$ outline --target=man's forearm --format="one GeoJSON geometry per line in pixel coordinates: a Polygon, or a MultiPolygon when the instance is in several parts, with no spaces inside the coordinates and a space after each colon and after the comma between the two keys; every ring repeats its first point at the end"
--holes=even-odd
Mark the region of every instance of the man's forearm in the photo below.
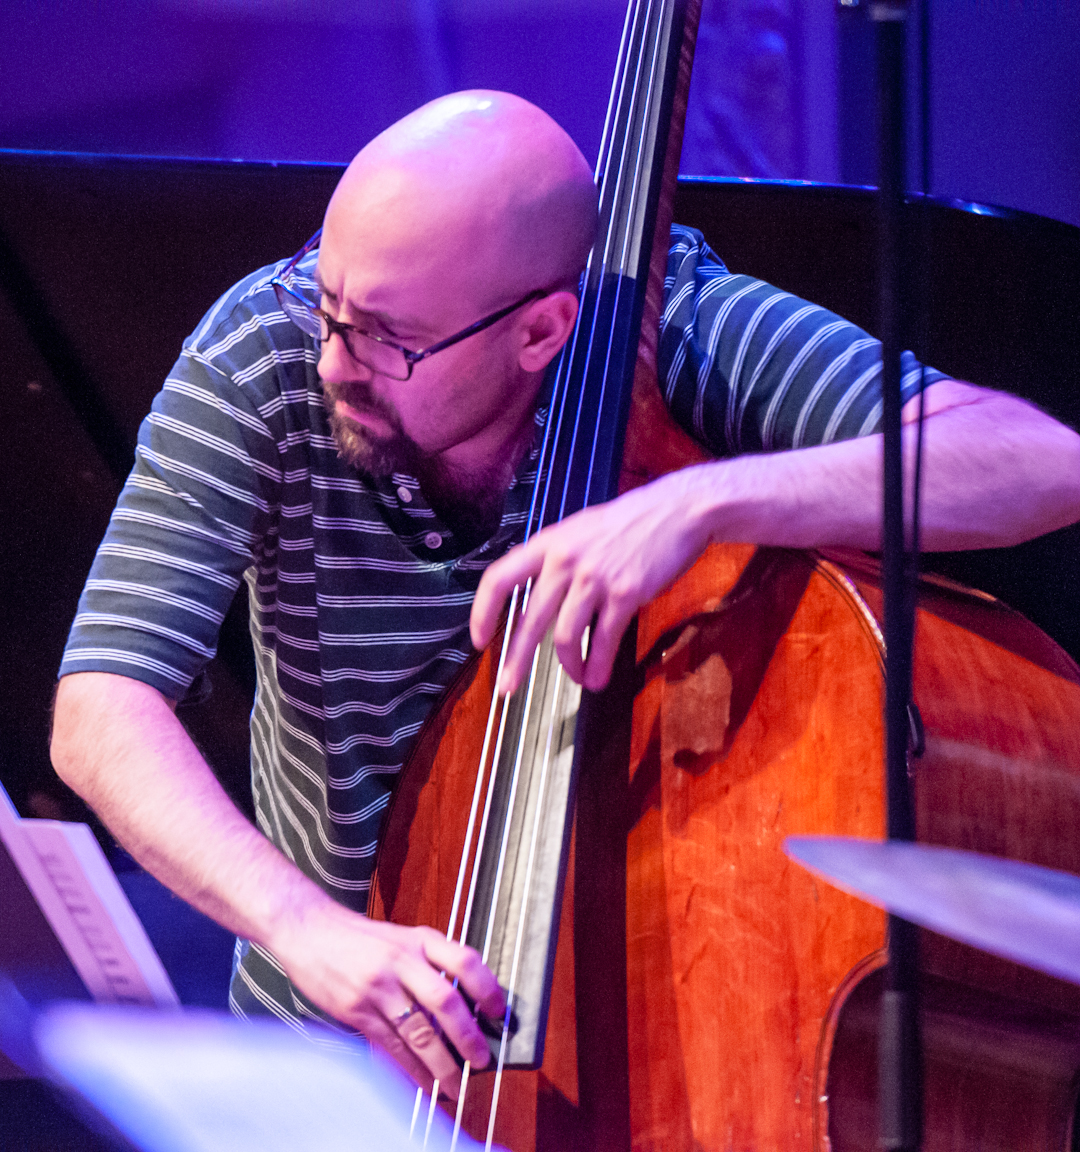
{"type": "Polygon", "coordinates": [[[171,889],[229,929],[272,950],[297,988],[329,1015],[353,1027],[387,1050],[419,1083],[430,1089],[434,1077],[449,1085],[459,1073],[440,1037],[439,1028],[465,1057],[482,1068],[490,1058],[488,1046],[465,1001],[450,981],[458,982],[481,1010],[497,1018],[506,1007],[498,982],[475,950],[452,942],[437,930],[371,921],[337,903],[280,853],[233,805],[162,696],[152,688],[121,676],[84,672],[62,679],[57,695],[52,752],[58,774],[90,804],[134,857],[171,889]],[[417,1003],[437,1024],[404,1037],[393,1022],[417,1003]]]}
{"type": "Polygon", "coordinates": [[[86,800],[135,859],[171,889],[230,930],[268,945],[285,920],[329,899],[245,819],[230,800],[163,697],[153,688],[128,678],[102,673],[81,673],[62,678],[57,693],[52,746],[53,763],[60,777],[86,800]]]}
{"type": "MultiPolygon", "coordinates": [[[[881,546],[883,437],[877,435],[810,448],[710,462],[678,471],[550,526],[490,566],[478,587],[470,622],[473,642],[480,648],[490,642],[512,588],[532,578],[528,609],[519,621],[499,681],[500,691],[513,691],[521,681],[533,651],[550,626],[560,659],[570,676],[595,692],[606,684],[620,639],[632,615],[692,564],[710,542],[735,542],[792,547],[843,546],[875,550],[881,546]],[[582,659],[582,636],[591,624],[589,656],[582,659]]],[[[945,380],[928,388],[921,503],[922,547],[929,550],[968,549],[1013,544],[1080,520],[1080,436],[1019,399],[945,380]]],[[[909,465],[913,460],[917,430],[910,422],[904,432],[909,465]]],[[[918,413],[913,402],[904,409],[907,421],[918,413]]]]}
{"type": "MultiPolygon", "coordinates": [[[[1011,545],[1080,520],[1080,436],[1013,396],[946,381],[928,392],[928,417],[925,424],[921,499],[922,547],[928,550],[954,550],[1011,545]]],[[[881,546],[882,440],[880,435],[785,453],[745,457],[700,466],[685,477],[691,517],[699,517],[709,539],[800,547],[837,544],[876,550],[881,546]]],[[[906,505],[909,524],[916,438],[915,405],[905,408],[906,505]]]]}

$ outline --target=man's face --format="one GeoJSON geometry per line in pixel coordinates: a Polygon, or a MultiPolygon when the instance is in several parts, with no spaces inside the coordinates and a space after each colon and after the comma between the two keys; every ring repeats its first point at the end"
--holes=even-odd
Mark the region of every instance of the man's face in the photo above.
{"type": "MultiPolygon", "coordinates": [[[[439,457],[466,471],[475,452],[487,452],[502,437],[512,436],[531,402],[515,357],[513,338],[515,315],[417,364],[409,381],[400,381],[378,374],[353,359],[340,336],[331,336],[323,345],[319,366],[331,427],[343,459],[355,467],[378,476],[402,470],[416,475],[424,462],[439,457]]],[[[318,276],[323,292],[322,307],[333,317],[411,349],[421,349],[450,336],[506,302],[485,275],[472,275],[468,249],[446,233],[418,235],[396,225],[392,216],[367,213],[360,225],[348,218],[348,227],[338,227],[331,211],[320,249],[318,276]]]]}

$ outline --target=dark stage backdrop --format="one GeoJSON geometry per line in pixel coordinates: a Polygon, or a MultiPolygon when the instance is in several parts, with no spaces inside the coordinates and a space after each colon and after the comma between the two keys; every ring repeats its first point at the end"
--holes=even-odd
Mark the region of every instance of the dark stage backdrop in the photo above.
{"type": "MultiPolygon", "coordinates": [[[[290,254],[316,229],[341,168],[331,165],[152,160],[0,152],[0,419],[5,430],[1,501],[6,519],[0,622],[4,642],[0,673],[0,776],[24,814],[82,817],[83,810],[52,776],[47,754],[48,710],[60,654],[83,581],[130,462],[137,427],[177,354],[181,341],[220,292],[251,269],[290,254]]],[[[962,378],[1027,395],[1075,426],[1080,420],[1075,371],[1080,355],[1080,229],[1019,213],[986,214],[937,202],[925,206],[922,238],[930,319],[925,337],[909,341],[931,363],[962,378]]],[[[752,273],[824,305],[873,330],[873,201],[864,189],[731,181],[683,181],[676,218],[700,227],[734,270],[752,273]]],[[[1072,653],[1080,657],[1080,623],[1076,615],[1080,535],[1074,527],[1017,549],[930,559],[934,567],[1000,595],[1029,614],[1072,653]]],[[[212,671],[213,695],[184,714],[195,737],[240,805],[249,808],[246,720],[251,692],[250,648],[242,606],[233,606],[212,671]]]]}

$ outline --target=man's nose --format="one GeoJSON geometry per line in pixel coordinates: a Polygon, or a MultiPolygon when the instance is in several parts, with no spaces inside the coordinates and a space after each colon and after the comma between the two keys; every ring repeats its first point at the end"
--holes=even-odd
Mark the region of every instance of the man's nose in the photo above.
{"type": "Polygon", "coordinates": [[[349,352],[341,333],[331,333],[326,339],[322,340],[317,370],[320,378],[332,382],[345,382],[355,380],[371,381],[374,375],[373,371],[353,358],[349,352]]]}

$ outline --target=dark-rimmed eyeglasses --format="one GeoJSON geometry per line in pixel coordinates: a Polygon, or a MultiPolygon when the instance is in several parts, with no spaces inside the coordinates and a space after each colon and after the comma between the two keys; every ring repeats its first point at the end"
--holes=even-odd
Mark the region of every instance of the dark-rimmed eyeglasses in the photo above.
{"type": "Polygon", "coordinates": [[[312,280],[297,273],[296,268],[299,262],[319,244],[321,233],[320,228],[271,282],[279,304],[287,317],[305,333],[324,341],[336,334],[340,336],[354,361],[376,373],[401,381],[410,379],[415,364],[489,327],[531,301],[549,294],[548,290],[536,289],[517,301],[485,317],[462,330],[424,349],[411,350],[388,339],[336,320],[325,312],[305,292],[319,293],[318,285],[312,280]]]}

